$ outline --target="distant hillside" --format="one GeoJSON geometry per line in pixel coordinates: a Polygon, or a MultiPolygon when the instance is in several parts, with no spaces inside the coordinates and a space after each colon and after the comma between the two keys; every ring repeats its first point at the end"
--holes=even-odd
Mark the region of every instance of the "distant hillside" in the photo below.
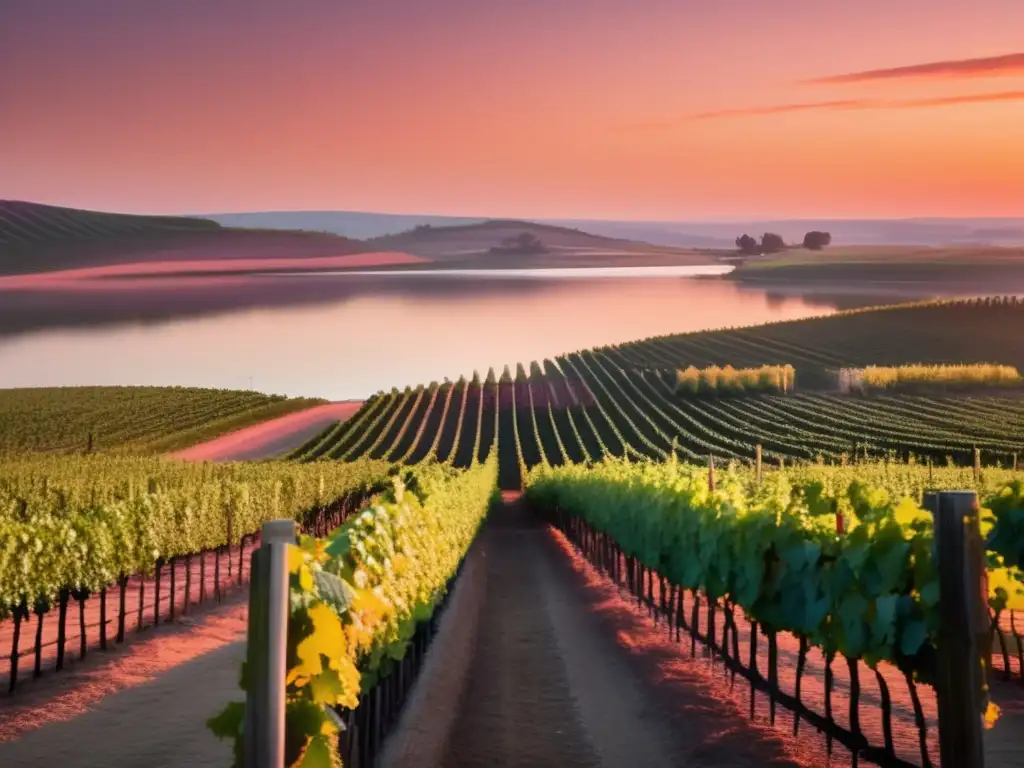
{"type": "Polygon", "coordinates": [[[142,235],[153,233],[210,231],[222,228],[216,221],[198,218],[162,216],[148,216],[80,210],[21,201],[0,200],[0,245],[8,247],[31,247],[56,241],[104,238],[108,239],[142,235]]]}
{"type": "Polygon", "coordinates": [[[754,219],[713,222],[702,221],[644,222],[561,220],[554,223],[581,228],[596,234],[642,240],[651,243],[687,247],[732,248],[736,237],[744,233],[759,237],[766,232],[778,233],[788,242],[801,242],[805,233],[814,230],[830,232],[836,245],[924,245],[940,246],[969,245],[1024,245],[1024,219],[974,219],[754,219]]]}
{"type": "Polygon", "coordinates": [[[225,228],[215,221],[201,218],[168,216],[147,216],[89,211],[18,201],[0,201],[0,274],[19,274],[112,264],[139,262],[239,258],[294,258],[344,255],[364,250],[361,243],[333,235],[279,230],[242,230],[225,228]]]}
{"type": "Polygon", "coordinates": [[[215,221],[226,227],[305,230],[330,233],[356,239],[368,239],[403,232],[422,225],[448,226],[479,223],[486,220],[481,218],[352,212],[346,211],[272,211],[268,212],[212,214],[203,214],[204,218],[215,221]]]}
{"type": "Polygon", "coordinates": [[[366,245],[375,250],[402,251],[450,265],[484,267],[594,266],[633,264],[694,264],[711,263],[712,259],[691,251],[593,234],[576,229],[549,224],[516,220],[490,220],[482,222],[450,226],[421,225],[411,230],[366,240],[366,245]],[[532,236],[541,246],[528,253],[516,253],[507,243],[525,235],[532,236]]]}
{"type": "MultiPolygon", "coordinates": [[[[632,221],[589,219],[545,219],[530,219],[539,223],[578,229],[596,235],[666,246],[689,248],[732,248],[736,237],[745,232],[758,236],[766,232],[777,232],[789,241],[801,241],[805,232],[813,230],[829,231],[837,245],[1017,245],[1024,244],[1024,218],[827,219],[738,219],[731,221],[678,220],[674,221],[632,221]]],[[[365,239],[402,232],[421,225],[442,227],[481,223],[485,218],[337,211],[270,212],[203,215],[228,227],[256,227],[278,229],[299,229],[334,233],[354,238],[365,239]]]]}

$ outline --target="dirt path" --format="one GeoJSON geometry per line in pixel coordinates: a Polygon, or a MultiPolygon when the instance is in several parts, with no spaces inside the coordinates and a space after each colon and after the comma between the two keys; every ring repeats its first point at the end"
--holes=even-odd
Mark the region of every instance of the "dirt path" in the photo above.
{"type": "Polygon", "coordinates": [[[381,764],[395,767],[417,763],[448,768],[480,766],[686,766],[704,768],[822,764],[819,756],[746,718],[704,662],[685,660],[676,646],[620,597],[619,592],[572,555],[565,540],[530,516],[519,502],[511,501],[493,515],[471,555],[466,574],[473,578],[446,614],[436,649],[435,670],[425,669],[425,682],[447,685],[448,700],[432,697],[411,702],[381,764]],[[472,649],[466,657],[448,652],[453,646],[472,649]]]}
{"type": "MultiPolygon", "coordinates": [[[[157,621],[157,603],[159,599],[159,623],[164,626],[174,614],[175,620],[186,618],[189,612],[207,612],[219,610],[219,602],[246,594],[251,562],[249,553],[260,544],[258,534],[254,541],[247,542],[244,549],[234,546],[223,552],[208,551],[162,567],[159,593],[155,576],[132,575],[126,586],[124,612],[125,642],[130,644],[141,638],[157,621]],[[186,571],[190,567],[190,576],[186,580],[186,571]]],[[[93,594],[85,601],[83,617],[81,604],[73,599],[68,605],[65,641],[65,665],[72,666],[82,661],[82,624],[85,628],[86,659],[112,652],[100,650],[101,626],[101,601],[106,600],[105,622],[108,648],[115,648],[120,615],[120,589],[113,583],[106,592],[93,594]]],[[[43,616],[42,632],[37,633],[39,619],[34,613],[21,623],[18,647],[18,685],[13,697],[19,697],[22,691],[38,684],[33,678],[36,639],[41,640],[40,667],[44,677],[65,675],[66,671],[55,671],[58,648],[58,610],[53,608],[43,616]]],[[[8,696],[15,624],[11,618],[0,622],[0,703],[8,696]]]]}
{"type": "Polygon", "coordinates": [[[246,603],[241,597],[215,613],[181,620],[140,641],[96,657],[62,675],[42,682],[32,689],[0,704],[0,765],[10,768],[29,766],[160,768],[167,766],[223,766],[231,763],[231,744],[219,742],[205,727],[205,719],[219,711],[228,701],[241,699],[238,676],[245,649],[246,603]]]}
{"type": "Polygon", "coordinates": [[[345,401],[318,406],[248,427],[174,453],[171,457],[193,461],[237,461],[273,458],[294,449],[335,423],[346,420],[356,413],[362,405],[362,401],[345,401]]]}

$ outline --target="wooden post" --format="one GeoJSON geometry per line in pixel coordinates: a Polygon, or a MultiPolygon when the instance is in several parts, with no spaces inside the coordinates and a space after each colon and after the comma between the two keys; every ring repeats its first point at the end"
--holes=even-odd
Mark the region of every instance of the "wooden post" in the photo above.
{"type": "Polygon", "coordinates": [[[972,491],[946,491],[938,494],[935,530],[940,588],[939,614],[940,618],[937,686],[941,764],[963,768],[983,768],[981,695],[983,682],[979,638],[976,631],[980,605],[979,596],[978,569],[974,564],[973,531],[979,540],[977,494],[972,491]]]}
{"type": "Polygon", "coordinates": [[[762,448],[761,444],[756,444],[755,449],[756,473],[756,481],[759,486],[762,481],[762,448]]]}
{"type": "Polygon", "coordinates": [[[709,490],[713,492],[716,490],[715,469],[713,455],[709,452],[708,459],[708,472],[709,490]]]}
{"type": "Polygon", "coordinates": [[[243,767],[248,768],[281,768],[285,758],[285,721],[287,658],[287,637],[289,602],[288,545],[296,543],[296,525],[292,520],[277,520],[264,523],[260,548],[253,552],[250,575],[250,592],[247,649],[247,664],[249,683],[246,700],[243,753],[243,767]]]}
{"type": "Polygon", "coordinates": [[[92,454],[93,450],[94,440],[92,431],[88,433],[86,453],[92,454]]]}
{"type": "Polygon", "coordinates": [[[929,456],[927,460],[929,485],[933,483],[933,462],[931,457],[929,456]]]}
{"type": "Polygon", "coordinates": [[[938,492],[932,491],[924,491],[922,499],[922,508],[932,513],[933,517],[938,516],[938,492]]]}
{"type": "Polygon", "coordinates": [[[1015,472],[1018,470],[1018,453],[1014,452],[1012,455],[1012,471],[1015,472]]]}
{"type": "Polygon", "coordinates": [[[975,482],[980,481],[981,473],[981,468],[980,449],[975,446],[973,457],[973,470],[975,482]]]}
{"type": "Polygon", "coordinates": [[[59,595],[59,601],[57,650],[56,667],[58,671],[63,669],[65,652],[66,636],[66,629],[67,609],[70,596],[69,590],[65,588],[60,590],[59,595]]]}

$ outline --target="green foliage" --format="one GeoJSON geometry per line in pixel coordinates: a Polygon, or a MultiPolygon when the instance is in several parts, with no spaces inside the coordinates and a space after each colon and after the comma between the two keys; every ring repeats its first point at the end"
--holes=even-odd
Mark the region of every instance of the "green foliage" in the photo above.
{"type": "MultiPolygon", "coordinates": [[[[338,766],[336,726],[325,708],[357,706],[358,696],[389,675],[408,650],[417,622],[429,620],[495,497],[496,464],[493,459],[463,472],[437,463],[422,464],[395,477],[394,489],[379,503],[362,511],[325,539],[302,538],[298,547],[291,548],[291,612],[289,621],[286,726],[287,766],[338,766]]],[[[241,728],[224,727],[237,703],[207,723],[215,735],[235,738],[236,759],[244,737],[241,728]]]]}
{"type": "Polygon", "coordinates": [[[290,399],[253,392],[175,387],[78,387],[0,390],[0,456],[30,452],[61,453],[85,453],[92,438],[92,450],[99,452],[157,453],[182,448],[242,427],[309,407],[325,401],[300,398],[290,399]]]}
{"type": "MultiPolygon", "coordinates": [[[[732,465],[717,475],[716,490],[710,491],[706,468],[674,463],[629,463],[611,460],[592,466],[537,467],[528,474],[527,496],[538,508],[576,514],[617,541],[624,551],[680,586],[734,602],[765,627],[802,634],[827,653],[841,653],[874,665],[884,659],[928,679],[938,628],[938,586],[931,515],[920,508],[917,500],[928,475],[915,479],[909,469],[887,480],[881,470],[811,467],[767,473],[759,486],[750,471],[732,465]],[[843,515],[845,533],[837,534],[837,515],[843,515]]],[[[1008,495],[1003,489],[982,492],[1007,530],[993,533],[994,546],[1006,539],[1006,565],[1010,565],[1020,514],[1020,485],[1016,483],[1008,495]]],[[[995,565],[989,577],[1004,578],[1009,570],[995,565]]]]}
{"type": "Polygon", "coordinates": [[[0,618],[22,604],[50,604],[62,589],[96,591],[111,584],[122,574],[151,573],[157,562],[226,544],[237,544],[242,535],[257,532],[264,521],[284,517],[298,518],[308,511],[379,484],[386,476],[389,464],[371,461],[326,464],[260,463],[197,464],[154,458],[124,458],[90,456],[25,458],[0,462],[0,618]]]}

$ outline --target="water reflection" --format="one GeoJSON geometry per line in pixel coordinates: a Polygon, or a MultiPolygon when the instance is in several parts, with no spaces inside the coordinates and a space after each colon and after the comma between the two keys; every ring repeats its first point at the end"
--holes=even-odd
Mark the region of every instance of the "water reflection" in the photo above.
{"type": "Polygon", "coordinates": [[[255,279],[244,285],[185,289],[16,295],[0,295],[0,368],[0,387],[102,384],[177,385],[244,388],[293,395],[312,395],[338,399],[362,397],[380,389],[465,375],[587,347],[669,333],[804,317],[835,311],[830,304],[742,289],[724,280],[671,278],[574,280],[363,277],[283,276],[255,279]]]}

